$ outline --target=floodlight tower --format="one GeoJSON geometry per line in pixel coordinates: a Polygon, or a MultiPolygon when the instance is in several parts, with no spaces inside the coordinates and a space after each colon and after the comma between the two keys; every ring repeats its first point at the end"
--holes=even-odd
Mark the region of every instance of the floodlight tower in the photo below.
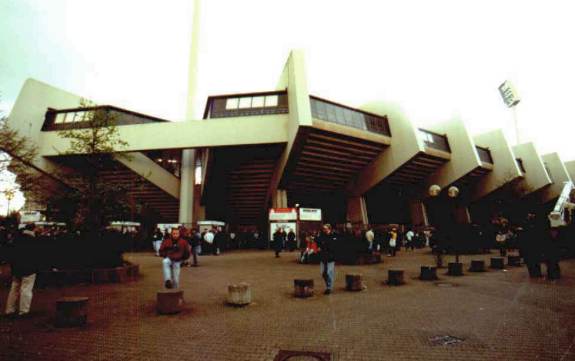
{"type": "MultiPolygon", "coordinates": [[[[179,219],[179,223],[193,223],[195,175],[196,155],[195,149],[183,149],[182,154],[180,188],[179,219]]],[[[194,121],[194,116],[196,108],[197,72],[199,46],[200,24],[200,0],[194,0],[193,21],[191,35],[190,51],[188,73],[188,91],[186,105],[186,116],[185,121],[194,121]]]]}
{"type": "Polygon", "coordinates": [[[510,81],[506,80],[498,87],[499,91],[506,106],[512,110],[514,127],[515,137],[515,144],[519,144],[522,140],[520,136],[518,124],[518,119],[516,106],[521,101],[514,86],[510,81]]]}

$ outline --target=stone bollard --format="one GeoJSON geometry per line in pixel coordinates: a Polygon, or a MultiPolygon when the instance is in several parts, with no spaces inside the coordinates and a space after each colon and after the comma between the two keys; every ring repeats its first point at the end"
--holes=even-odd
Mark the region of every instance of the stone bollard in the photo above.
{"type": "Polygon", "coordinates": [[[89,297],[64,297],[56,300],[56,306],[55,327],[76,327],[85,325],[87,321],[87,308],[89,297]]]}
{"type": "Polygon", "coordinates": [[[463,264],[459,262],[452,262],[448,263],[448,270],[447,275],[452,276],[463,276],[463,264]]]}
{"type": "Polygon", "coordinates": [[[366,287],[364,283],[362,278],[362,274],[346,274],[345,280],[346,284],[346,290],[349,291],[361,291],[365,289],[366,289],[366,287]]]}
{"type": "Polygon", "coordinates": [[[421,266],[420,276],[419,279],[425,281],[431,281],[436,280],[438,279],[437,274],[437,267],[429,266],[421,266]]]}
{"type": "Polygon", "coordinates": [[[388,277],[387,284],[390,285],[397,286],[402,285],[405,283],[404,278],[404,270],[388,270],[388,277]]]}
{"type": "Polygon", "coordinates": [[[495,269],[504,269],[504,258],[500,257],[493,257],[495,258],[490,258],[490,268],[495,269]]]}
{"type": "Polygon", "coordinates": [[[520,267],[521,265],[521,257],[519,256],[510,256],[512,255],[508,256],[508,265],[514,267],[520,267]]]}
{"type": "Polygon", "coordinates": [[[314,283],[313,279],[295,279],[294,282],[294,296],[300,298],[306,298],[312,296],[313,296],[314,290],[314,283]]]}
{"type": "Polygon", "coordinates": [[[249,284],[243,282],[239,284],[233,284],[228,286],[228,290],[227,303],[234,306],[243,306],[251,304],[251,290],[249,284]]]}
{"type": "Polygon", "coordinates": [[[165,290],[161,290],[157,292],[157,312],[160,314],[175,314],[181,312],[184,303],[183,296],[183,291],[175,289],[167,289],[165,290]]]}
{"type": "Polygon", "coordinates": [[[481,260],[472,260],[471,263],[470,267],[469,272],[485,272],[485,261],[481,260]]]}

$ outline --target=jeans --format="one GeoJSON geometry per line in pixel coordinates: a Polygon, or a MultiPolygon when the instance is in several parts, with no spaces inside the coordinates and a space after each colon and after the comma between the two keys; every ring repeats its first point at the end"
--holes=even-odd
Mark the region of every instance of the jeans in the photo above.
{"type": "Polygon", "coordinates": [[[331,290],[333,289],[333,285],[335,273],[335,262],[333,261],[329,262],[321,261],[320,264],[320,271],[323,278],[325,282],[326,286],[327,289],[331,290]]]}
{"type": "Polygon", "coordinates": [[[193,264],[196,265],[198,264],[197,257],[201,252],[201,246],[197,245],[199,246],[196,246],[192,247],[193,264]]]}
{"type": "Polygon", "coordinates": [[[179,280],[181,261],[173,261],[167,257],[162,260],[163,266],[163,270],[164,282],[170,280],[174,288],[179,288],[179,280]]]}
{"type": "Polygon", "coordinates": [[[158,255],[159,257],[159,251],[162,243],[161,239],[160,241],[153,241],[153,246],[157,257],[158,255]]]}
{"type": "Polygon", "coordinates": [[[33,295],[33,289],[36,277],[36,273],[31,275],[20,277],[13,276],[11,287],[8,297],[6,307],[6,314],[14,314],[18,308],[18,313],[21,315],[29,313],[30,308],[33,295]]]}

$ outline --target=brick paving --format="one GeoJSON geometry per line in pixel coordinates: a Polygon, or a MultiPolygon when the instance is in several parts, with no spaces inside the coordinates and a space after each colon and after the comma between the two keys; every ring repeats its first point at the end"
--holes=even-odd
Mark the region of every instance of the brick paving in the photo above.
{"type": "MultiPolygon", "coordinates": [[[[90,285],[35,290],[31,316],[26,319],[0,319],[0,360],[226,360],[273,360],[279,350],[300,350],[332,353],[332,360],[546,360],[575,360],[575,260],[561,262],[563,277],[560,281],[529,280],[525,267],[454,277],[445,276],[446,269],[439,269],[439,282],[417,281],[420,266],[434,262],[428,251],[421,250],[414,252],[399,252],[396,258],[385,257],[383,264],[368,266],[336,266],[336,290],[330,297],[322,295],[323,285],[317,265],[300,265],[295,262],[296,253],[285,253],[277,260],[271,251],[237,251],[218,256],[200,257],[201,267],[182,269],[181,286],[185,293],[185,311],[175,316],[158,316],[155,311],[155,295],[162,284],[159,258],[147,253],[129,254],[126,259],[141,265],[141,279],[124,284],[90,285]],[[56,297],[65,296],[90,296],[89,325],[78,329],[56,329],[51,325],[56,297]],[[228,283],[249,282],[252,288],[253,304],[243,308],[228,307],[224,304],[228,283]],[[317,295],[309,299],[293,299],[293,278],[314,278],[317,295]],[[363,273],[368,289],[357,293],[344,291],[345,272],[363,273]],[[399,288],[382,284],[390,268],[405,268],[407,284],[399,288]],[[443,334],[465,339],[463,343],[447,346],[433,346],[429,339],[443,334]]],[[[471,258],[489,260],[487,256],[463,256],[464,268],[468,268],[471,258]]],[[[0,291],[0,305],[3,309],[8,290],[3,287],[0,291]]]]}

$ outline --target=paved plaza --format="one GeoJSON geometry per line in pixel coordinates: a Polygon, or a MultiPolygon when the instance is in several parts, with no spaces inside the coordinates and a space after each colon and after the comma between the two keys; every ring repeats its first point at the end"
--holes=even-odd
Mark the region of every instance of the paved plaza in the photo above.
{"type": "MultiPolygon", "coordinates": [[[[330,296],[323,296],[323,285],[317,265],[300,265],[295,262],[296,253],[284,253],[277,260],[271,251],[237,251],[218,256],[200,257],[201,267],[182,269],[181,282],[186,302],[184,312],[173,316],[158,316],[155,311],[155,292],[162,287],[160,259],[149,253],[128,254],[126,258],[141,265],[141,279],[124,284],[84,285],[36,289],[30,317],[16,320],[0,319],[0,360],[273,360],[280,350],[298,350],[330,353],[333,360],[575,360],[575,260],[561,262],[563,277],[560,281],[530,280],[524,267],[470,274],[460,277],[447,277],[444,269],[439,270],[440,281],[424,282],[417,279],[420,265],[431,264],[433,259],[429,251],[419,250],[415,252],[399,252],[396,258],[384,257],[384,263],[370,266],[336,266],[336,291],[330,296]],[[55,301],[60,296],[89,296],[89,323],[85,328],[59,329],[52,326],[55,301]],[[242,309],[224,305],[228,283],[247,282],[252,286],[253,304],[242,309]],[[316,295],[309,299],[293,299],[293,278],[315,278],[316,295]],[[368,289],[358,293],[347,292],[343,289],[346,272],[362,272],[368,289]],[[390,268],[405,268],[407,284],[399,288],[382,284],[390,268]],[[434,337],[448,335],[464,341],[446,346],[435,341],[434,337]]],[[[466,269],[472,259],[489,259],[489,256],[462,256],[466,269]]],[[[8,290],[4,286],[0,291],[0,306],[4,307],[8,290]]],[[[289,360],[315,360],[301,356],[289,360]]]]}

